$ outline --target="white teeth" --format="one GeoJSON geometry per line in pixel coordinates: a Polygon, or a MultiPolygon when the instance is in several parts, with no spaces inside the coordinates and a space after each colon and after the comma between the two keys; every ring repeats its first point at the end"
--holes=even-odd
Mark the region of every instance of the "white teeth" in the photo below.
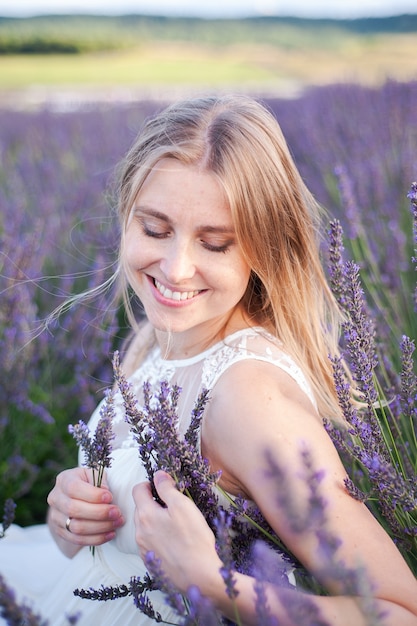
{"type": "Polygon", "coordinates": [[[165,298],[170,299],[177,301],[190,299],[197,295],[199,292],[198,290],[187,292],[171,291],[170,289],[166,288],[154,278],[155,285],[158,290],[165,298]]]}

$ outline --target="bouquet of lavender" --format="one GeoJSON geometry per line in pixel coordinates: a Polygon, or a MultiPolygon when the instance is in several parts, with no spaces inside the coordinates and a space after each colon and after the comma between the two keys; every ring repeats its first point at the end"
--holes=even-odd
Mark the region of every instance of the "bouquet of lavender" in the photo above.
{"type": "MultiPolygon", "coordinates": [[[[114,437],[112,426],[114,415],[114,393],[108,390],[105,401],[100,410],[100,417],[94,435],[91,436],[90,431],[87,425],[82,419],[77,424],[68,426],[68,430],[73,436],[83,453],[85,466],[91,469],[94,486],[101,487],[105,469],[111,466],[111,455],[112,447],[111,442],[114,437]]],[[[94,556],[95,551],[94,545],[89,548],[94,556]]]]}
{"type": "Polygon", "coordinates": [[[153,476],[156,470],[163,469],[173,477],[179,490],[191,498],[205,516],[206,520],[218,539],[218,548],[225,566],[222,571],[228,593],[232,598],[234,594],[233,568],[249,574],[251,570],[251,549],[255,540],[262,538],[281,556],[279,560],[281,568],[279,577],[287,581],[286,572],[295,567],[301,567],[294,557],[290,555],[255,505],[240,498],[233,500],[217,485],[220,474],[211,472],[207,460],[202,458],[198,450],[198,433],[204,409],[209,398],[207,391],[203,391],[197,400],[192,413],[190,425],[182,440],[179,436],[177,428],[178,418],[177,412],[179,395],[181,391],[177,385],[170,387],[166,381],[161,381],[159,392],[153,396],[149,382],[144,384],[144,407],[139,408],[137,400],[120,367],[119,356],[116,351],[113,361],[115,379],[124,401],[125,417],[137,442],[140,458],[145,468],[156,499],[158,495],[153,486],[153,476]],[[229,499],[230,507],[227,511],[220,503],[215,491],[215,487],[229,499]]]}

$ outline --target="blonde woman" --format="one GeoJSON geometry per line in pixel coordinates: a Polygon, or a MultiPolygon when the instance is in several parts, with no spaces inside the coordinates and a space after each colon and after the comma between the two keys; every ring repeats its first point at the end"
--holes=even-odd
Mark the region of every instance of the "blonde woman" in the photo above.
{"type": "MultiPolygon", "coordinates": [[[[300,445],[307,444],[317,467],[324,470],[323,488],[328,502],[327,514],[329,530],[342,539],[337,556],[349,566],[364,564],[375,588],[378,606],[392,626],[417,626],[417,583],[394,545],[364,505],[353,499],[344,489],[345,472],[321,419],[338,417],[339,411],[328,354],[336,354],[340,315],[325,279],[318,254],[319,210],[295,167],[275,118],[254,99],[239,97],[203,98],[177,103],[147,122],[126,158],[121,174],[120,195],[121,238],[119,276],[126,291],[129,284],[143,307],[147,323],[138,325],[132,317],[133,336],[122,366],[141,402],[143,382],[149,381],[155,390],[162,379],[181,386],[178,429],[182,435],[188,427],[192,408],[202,388],[210,389],[210,399],[202,419],[200,446],[213,471],[221,470],[220,486],[232,496],[242,495],[254,501],[280,538],[309,571],[319,569],[315,537],[309,530],[297,535],[274,505],[273,486],[265,479],[266,449],[286,468],[293,493],[302,507],[308,492],[301,475],[300,445]]],[[[104,489],[92,486],[87,471],[81,467],[61,472],[49,497],[49,529],[62,551],[70,558],[63,578],[39,604],[54,625],[61,624],[63,606],[68,614],[81,611],[80,625],[128,625],[149,623],[128,598],[101,604],[72,598],[72,589],[124,584],[133,576],[142,576],[146,569],[140,555],[152,549],[182,591],[195,582],[221,612],[233,619],[233,604],[225,593],[212,533],[192,503],[174,489],[166,474],[158,474],[157,486],[168,508],[162,508],[151,497],[133,438],[123,417],[121,398],[117,395],[112,467],[108,470],[104,489]],[[97,546],[94,560],[88,549],[91,545],[97,546]]],[[[354,598],[338,595],[339,589],[330,579],[326,583],[332,596],[313,598],[324,618],[334,626],[365,624],[354,598]]],[[[256,623],[253,580],[239,574],[237,606],[244,622],[256,623]]],[[[280,624],[291,624],[281,602],[271,592],[270,605],[280,624]]],[[[151,599],[166,621],[176,618],[157,591],[151,599]]],[[[91,419],[91,429],[98,422],[98,409],[91,419]]]]}

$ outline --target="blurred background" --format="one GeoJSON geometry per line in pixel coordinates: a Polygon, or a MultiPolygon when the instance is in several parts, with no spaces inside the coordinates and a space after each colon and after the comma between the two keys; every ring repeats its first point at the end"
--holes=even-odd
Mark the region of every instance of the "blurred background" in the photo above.
{"type": "Polygon", "coordinates": [[[176,97],[179,93],[218,89],[249,91],[253,93],[292,97],[300,94],[306,86],[352,81],[369,85],[380,85],[388,78],[407,80],[415,78],[417,71],[416,37],[417,13],[414,0],[363,0],[338,2],[299,0],[293,1],[279,0],[205,1],[196,3],[192,0],[124,0],[117,2],[90,0],[15,0],[0,7],[0,106],[25,108],[48,104],[63,108],[91,101],[113,102],[152,98],[176,97]]]}
{"type": "Polygon", "coordinates": [[[44,332],[42,322],[67,297],[98,285],[111,275],[117,257],[118,223],[115,214],[115,170],[148,115],[180,96],[217,91],[249,93],[265,102],[278,118],[304,180],[331,217],[337,217],[344,227],[346,254],[359,264],[390,385],[398,381],[401,335],[417,338],[415,307],[415,240],[408,191],[417,177],[417,13],[414,0],[279,1],[109,0],[2,0],[0,8],[0,503],[10,496],[17,501],[17,521],[22,524],[44,521],[47,495],[58,471],[77,462],[77,452],[67,426],[88,417],[112,381],[111,360],[113,350],[120,347],[128,329],[122,307],[112,302],[110,293],[66,311],[44,332]]]}

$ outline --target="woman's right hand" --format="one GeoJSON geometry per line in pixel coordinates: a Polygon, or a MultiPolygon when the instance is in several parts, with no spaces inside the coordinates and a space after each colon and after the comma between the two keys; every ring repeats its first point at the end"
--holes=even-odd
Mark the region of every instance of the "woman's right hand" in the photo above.
{"type": "Polygon", "coordinates": [[[49,505],[48,524],[54,538],[60,548],[67,556],[72,557],[84,546],[97,546],[112,540],[115,536],[115,531],[124,524],[123,516],[118,506],[112,504],[112,495],[104,479],[101,487],[97,487],[92,484],[92,477],[91,470],[81,467],[65,470],[57,476],[55,485],[49,494],[47,500],[49,505]],[[69,525],[66,520],[70,520],[69,525]]]}

